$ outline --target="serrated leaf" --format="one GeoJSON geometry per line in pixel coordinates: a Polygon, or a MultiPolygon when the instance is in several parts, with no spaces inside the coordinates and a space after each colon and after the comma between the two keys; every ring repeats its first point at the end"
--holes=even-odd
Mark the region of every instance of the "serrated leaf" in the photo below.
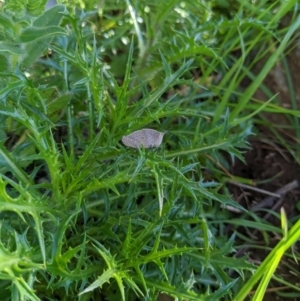
{"type": "Polygon", "coordinates": [[[85,289],[81,292],[79,293],[79,297],[80,296],[86,293],[94,290],[97,288],[101,288],[103,284],[109,282],[109,278],[110,279],[115,276],[114,275],[116,271],[115,269],[109,269],[105,271],[104,272],[104,273],[95,281],[85,289]]]}
{"type": "MultiPolygon", "coordinates": [[[[29,286],[23,278],[24,277],[15,277],[13,283],[16,287],[17,291],[16,290],[16,295],[19,295],[19,298],[11,300],[23,300],[27,299],[33,301],[40,301],[40,298],[39,298],[35,295],[34,290],[30,287],[29,286]]],[[[13,291],[12,293],[14,293],[13,291]]]]}
{"type": "Polygon", "coordinates": [[[24,101],[25,102],[22,102],[23,107],[24,107],[32,113],[38,117],[39,117],[39,120],[43,120],[48,122],[50,125],[54,125],[53,124],[49,118],[42,112],[34,107],[30,105],[24,101]]]}
{"type": "Polygon", "coordinates": [[[126,236],[124,241],[122,245],[122,253],[123,253],[125,258],[127,258],[130,249],[132,237],[132,234],[131,219],[129,219],[128,226],[126,233],[126,236]]]}
{"type": "Polygon", "coordinates": [[[42,221],[41,217],[37,214],[35,213],[31,213],[35,222],[35,230],[37,234],[39,243],[40,245],[41,254],[42,254],[43,263],[46,265],[46,251],[44,237],[43,232],[42,221]]]}
{"type": "Polygon", "coordinates": [[[135,264],[134,268],[144,288],[145,292],[147,292],[147,287],[144,275],[137,264],[136,266],[135,264]]]}
{"type": "MultiPolygon", "coordinates": [[[[31,185],[32,183],[29,177],[19,165],[17,161],[10,152],[8,152],[4,145],[1,142],[0,145],[0,160],[6,164],[8,169],[12,172],[19,181],[24,184],[25,187],[31,185]]],[[[1,111],[0,113],[1,115],[1,111]]]]}
{"type": "Polygon", "coordinates": [[[120,276],[117,272],[116,274],[115,272],[114,277],[118,285],[121,295],[123,301],[125,301],[125,288],[123,284],[122,277],[120,277],[120,276]]]}
{"type": "Polygon", "coordinates": [[[134,281],[133,281],[128,273],[126,273],[124,277],[124,280],[128,285],[136,294],[136,295],[140,296],[144,296],[143,292],[141,290],[134,281]]]}
{"type": "Polygon", "coordinates": [[[222,286],[208,298],[206,299],[210,301],[221,300],[224,295],[228,296],[229,298],[229,291],[235,284],[238,280],[239,279],[235,279],[227,284],[228,285],[222,286]]]}
{"type": "MultiPolygon", "coordinates": [[[[26,87],[24,81],[20,80],[18,81],[12,82],[7,84],[5,88],[0,91],[0,99],[4,99],[12,92],[19,90],[26,87]]],[[[1,107],[2,109],[4,107],[2,105],[1,107]]],[[[7,108],[4,108],[5,109],[7,110],[7,108]]]]}

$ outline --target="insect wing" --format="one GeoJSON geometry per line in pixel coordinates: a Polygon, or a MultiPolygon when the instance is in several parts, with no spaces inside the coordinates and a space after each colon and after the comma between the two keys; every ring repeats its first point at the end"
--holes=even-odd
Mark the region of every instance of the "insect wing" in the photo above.
{"type": "Polygon", "coordinates": [[[123,144],[129,147],[136,148],[140,148],[144,146],[144,148],[159,147],[162,142],[162,141],[164,134],[155,130],[149,129],[143,129],[134,132],[129,135],[125,136],[122,137],[122,140],[123,144]]]}

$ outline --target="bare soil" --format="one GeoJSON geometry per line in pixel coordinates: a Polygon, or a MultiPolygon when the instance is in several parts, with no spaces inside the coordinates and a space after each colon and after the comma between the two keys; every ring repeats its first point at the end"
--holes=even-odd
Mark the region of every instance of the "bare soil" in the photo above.
{"type": "MultiPolygon", "coordinates": [[[[253,140],[251,143],[251,149],[245,155],[246,164],[238,160],[232,167],[231,174],[253,180],[253,186],[263,190],[264,192],[255,191],[235,185],[229,185],[234,199],[239,201],[239,203],[250,210],[254,205],[263,204],[267,198],[273,199],[273,203],[262,207],[279,212],[282,206],[285,211],[288,220],[291,221],[299,216],[299,212],[296,206],[300,196],[300,187],[295,187],[287,188],[286,193],[280,198],[270,197],[267,192],[276,193],[287,184],[292,182],[297,183],[300,178],[300,167],[297,163],[287,151],[276,145],[265,143],[260,140],[253,140]],[[281,206],[275,206],[279,201],[281,206]]],[[[265,246],[266,249],[245,249],[238,255],[242,256],[248,253],[249,259],[258,264],[269,254],[268,248],[275,246],[281,238],[275,234],[270,236],[270,241],[266,243],[260,231],[255,231],[251,230],[246,234],[253,233],[252,239],[261,247],[265,246]]],[[[276,271],[276,275],[297,286],[300,285],[299,275],[294,274],[289,267],[296,266],[296,262],[292,259],[284,257],[276,271]]],[[[299,300],[299,298],[291,298],[281,297],[275,292],[291,293],[290,288],[274,281],[272,281],[264,298],[265,301],[282,300],[299,300]]],[[[280,228],[280,219],[271,215],[265,220],[280,228]]],[[[266,213],[262,211],[256,213],[263,218],[266,217],[266,213]]],[[[300,250],[300,244],[294,247],[296,252],[300,250]]]]}

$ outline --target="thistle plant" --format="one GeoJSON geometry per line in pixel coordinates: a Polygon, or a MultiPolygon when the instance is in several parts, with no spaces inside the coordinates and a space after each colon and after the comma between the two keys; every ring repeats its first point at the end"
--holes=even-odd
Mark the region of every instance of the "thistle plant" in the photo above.
{"type": "MultiPolygon", "coordinates": [[[[102,11],[78,11],[60,4],[44,12],[31,1],[25,6],[16,1],[8,1],[0,13],[1,82],[0,207],[1,230],[0,245],[0,300],[157,300],[160,294],[167,294],[179,300],[231,300],[243,285],[243,279],[255,270],[255,266],[244,258],[233,257],[235,236],[224,237],[221,222],[231,215],[225,208],[229,205],[244,210],[223,188],[221,164],[227,165],[226,158],[243,160],[243,152],[250,147],[246,141],[252,133],[251,117],[269,105],[265,103],[249,114],[242,113],[247,100],[227,106],[226,99],[238,97],[236,90],[238,79],[225,90],[229,74],[233,75],[239,64],[223,59],[212,46],[213,39],[192,39],[198,21],[208,36],[215,30],[202,20],[193,22],[185,18],[179,2],[158,4],[141,9],[141,4],[132,5],[129,1],[104,5],[102,11]],[[156,148],[129,148],[121,142],[122,137],[146,128],[165,133],[161,144],[156,148]],[[164,24],[178,19],[188,31],[184,33],[176,22],[172,29],[175,35],[172,39],[164,24]],[[213,72],[227,68],[228,72],[218,86],[213,72]],[[147,8],[153,11],[153,15],[147,15],[147,8]],[[144,20],[144,27],[140,25],[140,18],[144,20]]],[[[217,16],[212,20],[230,28],[226,42],[233,38],[234,20],[227,22],[217,16]]],[[[263,40],[271,32],[253,21],[263,40]]],[[[250,51],[252,44],[245,44],[244,52],[250,51]]],[[[197,7],[207,14],[210,8],[197,7]]],[[[249,32],[251,38],[250,25],[241,29],[249,32]]],[[[244,99],[251,97],[249,89],[244,99]]],[[[197,16],[191,7],[191,16],[197,16]]]]}

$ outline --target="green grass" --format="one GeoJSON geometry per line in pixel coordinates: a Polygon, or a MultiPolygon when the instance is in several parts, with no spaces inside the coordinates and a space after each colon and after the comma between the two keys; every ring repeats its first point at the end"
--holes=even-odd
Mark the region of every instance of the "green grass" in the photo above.
{"type": "MultiPolygon", "coordinates": [[[[246,211],[232,199],[226,188],[229,164],[227,157],[243,159],[243,153],[250,147],[247,141],[254,133],[264,111],[288,116],[292,126],[298,126],[299,113],[294,98],[293,109],[284,109],[274,102],[275,96],[270,94],[268,102],[260,102],[252,97],[264,78],[285,52],[299,27],[300,19],[295,13],[288,27],[279,29],[278,24],[287,13],[296,10],[296,1],[260,2],[255,5],[245,1],[236,2],[231,6],[216,2],[134,1],[107,1],[92,11],[94,1],[85,2],[86,11],[76,10],[83,2],[69,1],[67,8],[61,4],[43,13],[44,1],[23,4],[19,1],[7,1],[0,14],[0,87],[1,91],[0,116],[0,221],[0,300],[156,300],[160,292],[182,300],[243,300],[260,280],[253,300],[261,300],[272,276],[283,255],[291,256],[289,248],[300,236],[299,222],[288,223],[282,212],[282,230],[262,220],[233,219],[223,205],[230,205],[246,211]],[[225,224],[261,229],[266,235],[276,232],[282,239],[260,266],[233,256],[238,245],[236,237],[243,238],[238,231],[229,238],[224,235],[225,224]],[[130,150],[120,142],[122,136],[143,128],[152,128],[165,133],[161,148],[130,150]],[[257,76],[252,73],[252,68],[261,59],[266,57],[266,63],[257,76]],[[243,92],[241,82],[248,78],[253,80],[243,92]],[[248,57],[255,52],[254,60],[248,57]]],[[[299,148],[288,144],[274,125],[273,130],[280,143],[286,146],[296,159],[299,148]]],[[[298,296],[300,290],[292,284],[288,284],[298,296]]],[[[286,284],[279,276],[276,280],[286,284]]]]}

